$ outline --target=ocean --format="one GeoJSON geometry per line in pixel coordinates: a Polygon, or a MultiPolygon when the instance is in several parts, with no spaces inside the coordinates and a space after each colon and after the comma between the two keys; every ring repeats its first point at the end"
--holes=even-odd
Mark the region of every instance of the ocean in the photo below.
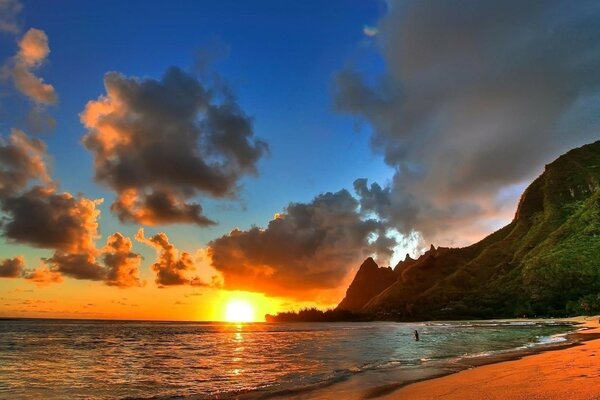
{"type": "Polygon", "coordinates": [[[361,323],[255,323],[244,324],[191,322],[158,322],[14,319],[0,321],[0,399],[157,399],[270,398],[281,396],[303,398],[328,398],[330,393],[346,393],[345,398],[363,398],[367,388],[374,393],[403,381],[417,379],[464,368],[465,360],[564,341],[566,333],[575,329],[573,325],[549,321],[477,321],[410,323],[377,322],[361,323]],[[413,330],[419,330],[420,341],[414,341],[413,330]]]}

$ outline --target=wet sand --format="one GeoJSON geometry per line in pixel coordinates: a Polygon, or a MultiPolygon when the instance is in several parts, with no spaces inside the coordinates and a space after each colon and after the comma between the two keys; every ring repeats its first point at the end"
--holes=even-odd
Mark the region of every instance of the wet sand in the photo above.
{"type": "Polygon", "coordinates": [[[433,399],[452,400],[584,400],[600,400],[600,326],[596,317],[574,319],[589,329],[576,334],[582,341],[532,355],[488,365],[479,366],[453,374],[408,385],[390,393],[379,393],[369,397],[391,400],[429,400],[433,399]]]}

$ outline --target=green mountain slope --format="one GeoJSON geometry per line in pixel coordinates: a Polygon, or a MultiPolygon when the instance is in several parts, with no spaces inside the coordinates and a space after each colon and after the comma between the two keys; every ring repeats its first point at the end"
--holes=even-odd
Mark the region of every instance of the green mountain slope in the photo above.
{"type": "MultiPolygon", "coordinates": [[[[514,219],[511,223],[472,246],[453,249],[432,249],[415,261],[411,259],[408,265],[401,263],[395,268],[395,281],[365,302],[364,295],[361,302],[366,304],[355,311],[386,319],[407,319],[485,318],[543,315],[558,316],[572,314],[600,312],[600,141],[570,151],[547,166],[544,172],[524,192],[514,219]]],[[[338,308],[343,309],[344,304],[358,304],[348,294],[338,308]]],[[[362,287],[370,287],[369,282],[361,282],[362,287]]]]}

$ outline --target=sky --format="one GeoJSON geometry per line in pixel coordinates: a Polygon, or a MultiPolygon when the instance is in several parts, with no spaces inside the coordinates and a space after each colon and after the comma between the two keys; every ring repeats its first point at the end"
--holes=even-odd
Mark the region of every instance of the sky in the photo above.
{"type": "Polygon", "coordinates": [[[456,247],[471,244],[512,220],[521,191],[552,159],[571,148],[597,140],[600,69],[600,8],[595,2],[533,1],[460,1],[460,6],[431,1],[203,1],[101,2],[0,0],[0,316],[204,320],[222,320],[231,302],[249,303],[258,321],[266,313],[309,306],[335,307],[364,257],[374,256],[380,265],[394,265],[408,253],[416,257],[431,244],[456,247]]]}

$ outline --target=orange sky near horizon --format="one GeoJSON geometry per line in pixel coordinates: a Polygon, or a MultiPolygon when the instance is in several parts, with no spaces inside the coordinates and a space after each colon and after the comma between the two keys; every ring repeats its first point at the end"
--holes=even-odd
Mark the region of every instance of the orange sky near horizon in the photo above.
{"type": "Polygon", "coordinates": [[[281,298],[266,297],[262,294],[242,291],[230,291],[218,289],[181,287],[173,288],[158,288],[151,285],[140,288],[121,289],[102,285],[97,282],[82,282],[67,280],[60,284],[39,288],[18,280],[4,280],[2,293],[0,297],[0,317],[51,318],[114,319],[137,320],[225,321],[227,304],[233,301],[241,301],[252,305],[256,321],[264,321],[264,314],[271,314],[286,310],[313,306],[326,307],[335,305],[309,302],[296,302],[281,298]]]}
{"type": "MultiPolygon", "coordinates": [[[[225,321],[227,305],[232,302],[239,301],[248,303],[252,307],[256,321],[264,321],[264,315],[310,307],[328,308],[336,305],[341,299],[349,282],[346,278],[335,295],[325,298],[321,297],[311,301],[303,301],[280,297],[270,297],[258,292],[233,291],[210,287],[179,286],[159,288],[153,281],[153,274],[144,267],[145,286],[140,287],[120,288],[93,281],[84,281],[66,278],[62,282],[44,286],[37,286],[23,279],[0,279],[0,318],[18,317],[25,318],[53,318],[98,319],[197,321],[225,321]]],[[[354,271],[347,278],[352,279],[354,271]]]]}

